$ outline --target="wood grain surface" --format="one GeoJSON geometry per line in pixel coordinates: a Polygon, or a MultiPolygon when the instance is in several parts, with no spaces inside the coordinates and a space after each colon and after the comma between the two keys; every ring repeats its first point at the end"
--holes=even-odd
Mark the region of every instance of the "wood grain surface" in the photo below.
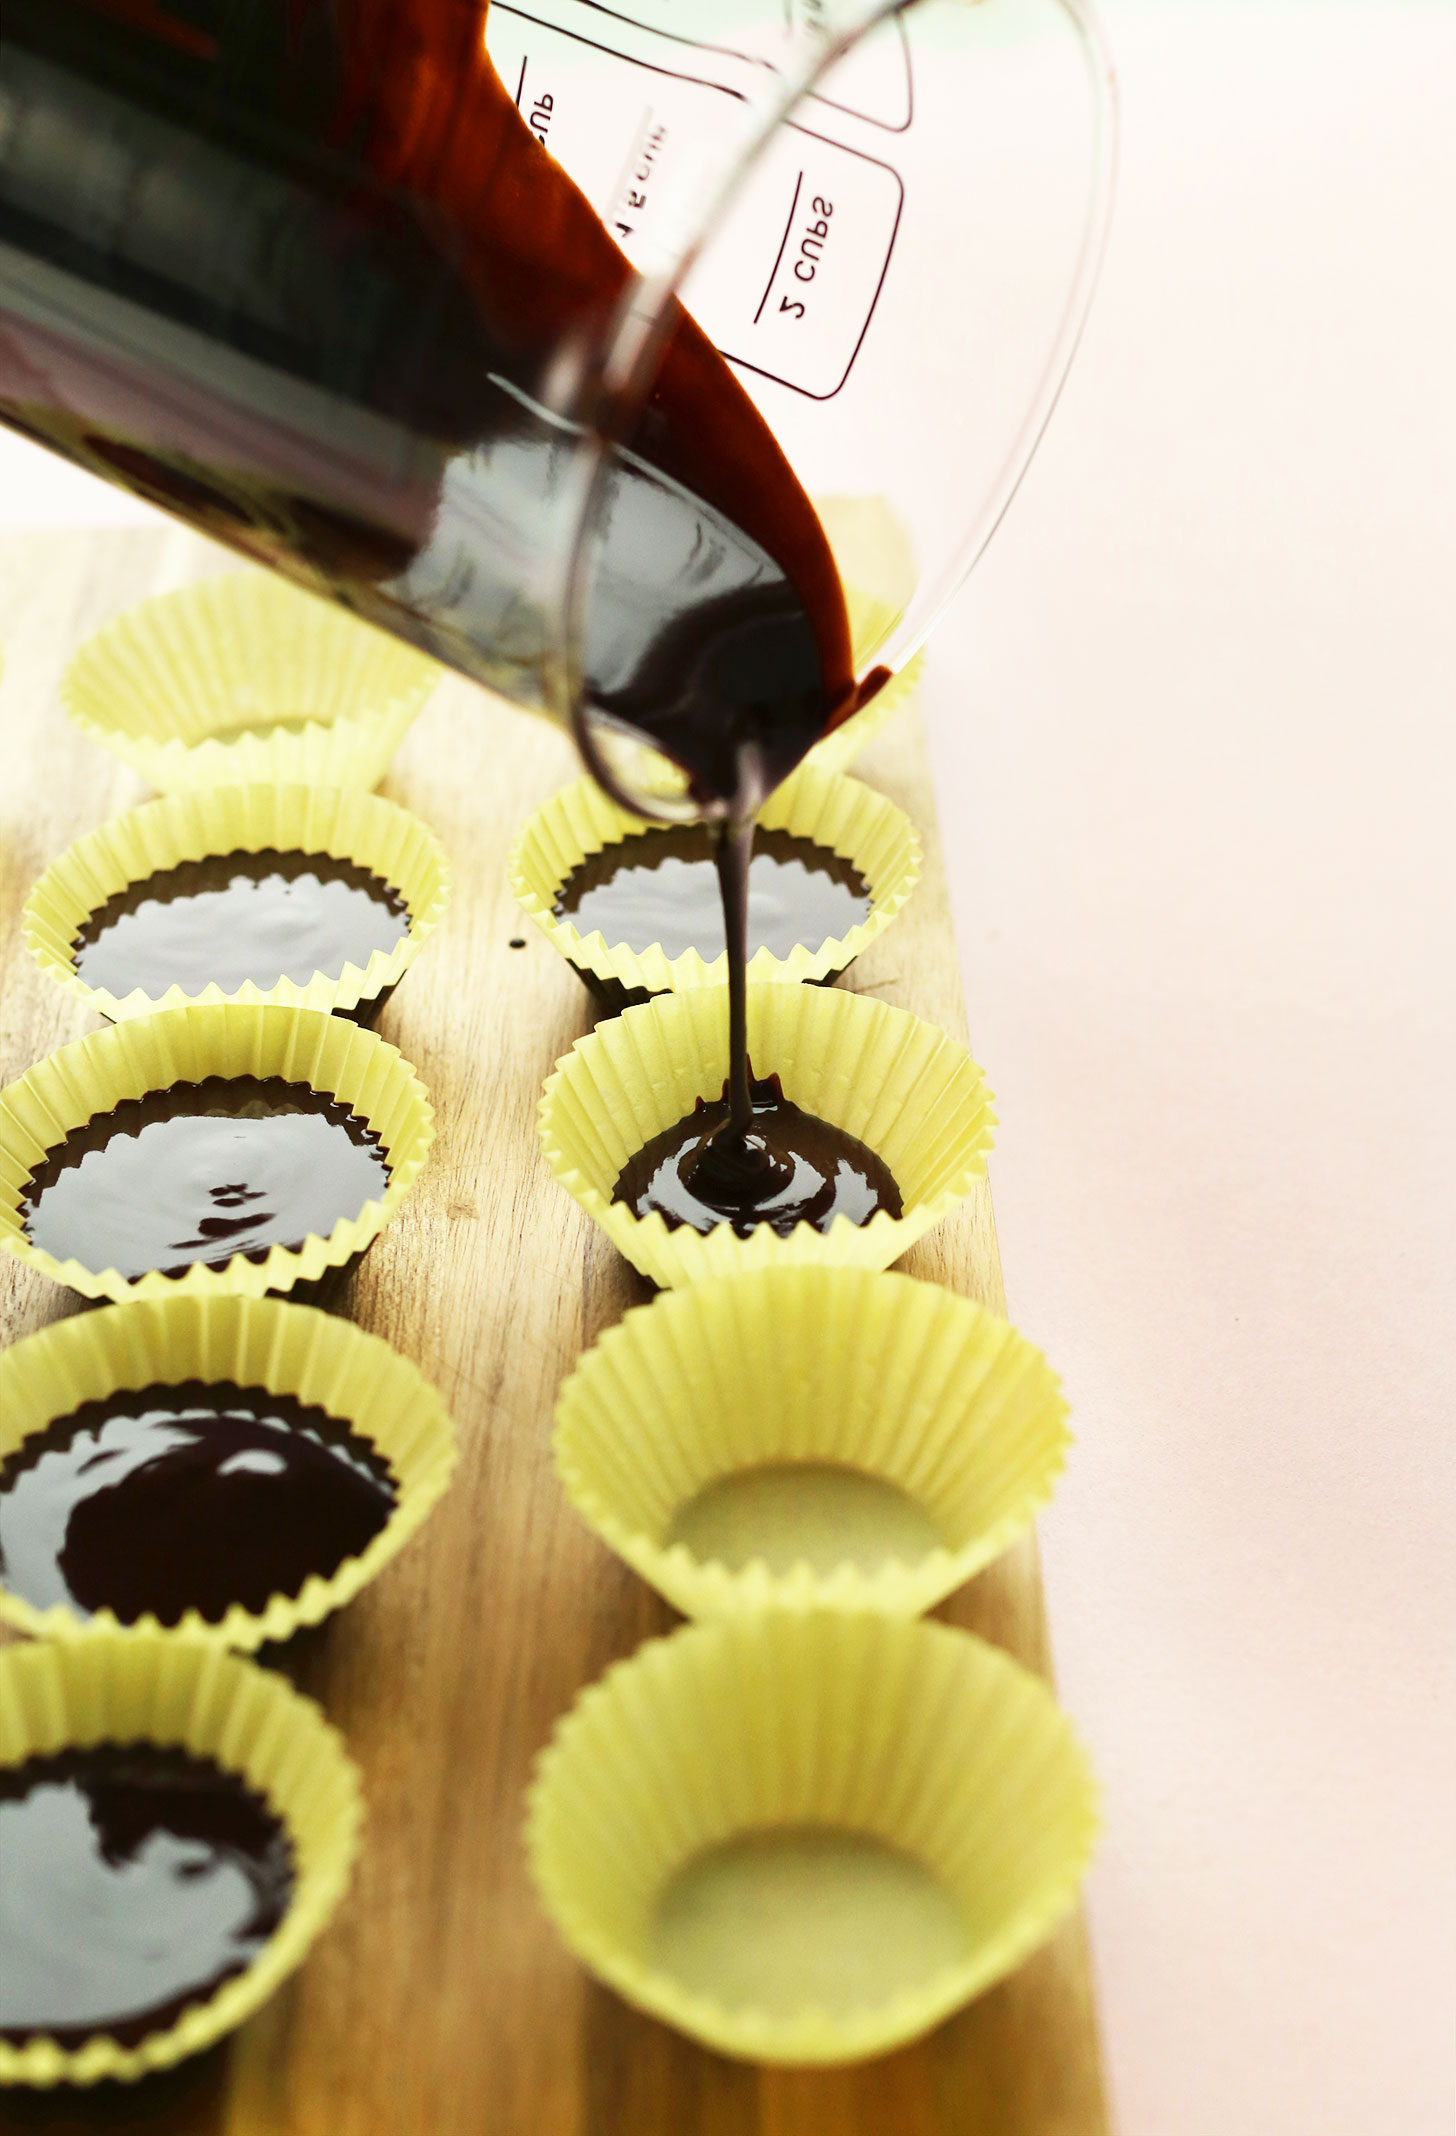
{"type": "MultiPolygon", "coordinates": [[[[465,1450],[455,1485],[422,1534],[345,1613],[269,1658],[322,1701],[362,1766],[370,1813],[352,1893],[299,1976],[224,2049],[138,2088],[0,2098],[0,2130],[148,2129],[178,2136],[1100,2136],[1106,2127],[1086,1946],[1079,1918],[1008,1981],[914,2047],[843,2072],[769,2072],[704,2052],[591,1983],[557,1941],[528,1887],[520,1841],[522,1795],[533,1756],[580,1687],[675,1617],[577,1521],[556,1486],[548,1448],[553,1393],[579,1350],[648,1290],[556,1184],[538,1154],[534,1110],[543,1076],[590,1020],[585,990],[511,903],[503,875],[507,843],[523,815],[576,768],[563,737],[449,679],[408,738],[383,790],[431,822],[448,844],[456,887],[446,923],[386,1008],[380,1028],[420,1070],[437,1106],[440,1132],[423,1180],[397,1220],[327,1300],[416,1360],[446,1396],[465,1450]]],[[[55,694],[64,659],[85,634],[126,604],[229,562],[182,529],[0,540],[0,1073],[6,1080],[97,1022],[36,970],[20,942],[19,911],[33,879],[69,840],[142,795],[138,781],[68,725],[55,694]]],[[[907,712],[857,768],[909,810],[926,839],[926,876],[904,914],[854,969],[851,983],[965,1036],[964,1011],[919,714],[907,712]]],[[[1048,1655],[1036,1550],[1029,1540],[978,1577],[938,1613],[990,1637],[1043,1673],[1048,1655]]],[[[909,1271],[1005,1308],[988,1186],[906,1258],[909,1271]]],[[[8,1343],[81,1302],[5,1257],[0,1268],[0,1332],[8,1343]]]]}

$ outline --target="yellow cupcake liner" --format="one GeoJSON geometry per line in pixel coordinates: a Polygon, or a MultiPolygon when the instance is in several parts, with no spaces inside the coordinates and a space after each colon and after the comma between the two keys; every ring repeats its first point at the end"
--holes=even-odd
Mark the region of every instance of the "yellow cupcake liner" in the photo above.
{"type": "Polygon", "coordinates": [[[564,1941],[591,1971],[636,2005],[718,2051],[766,2063],[821,2064],[855,2061],[910,2041],[1022,1963],[1072,1905],[1092,1851],[1097,1823],[1095,1789],[1084,1752],[1046,1686],[985,1641],[936,1623],[849,1612],[768,1610],[687,1628],[648,1644],[583,1693],[540,1758],[528,1803],[527,1846],[534,1882],[564,1941]]]}
{"type": "Polygon", "coordinates": [[[356,789],[295,784],[265,784],[194,789],[139,806],[77,840],[58,857],[33,888],[22,915],[24,941],[38,964],[76,997],[112,1021],[191,1003],[271,1003],[343,1014],[376,1000],[398,982],[438,924],[448,901],[449,871],[442,843],[420,819],[387,800],[356,789]],[[361,865],[388,883],[406,901],[408,928],[394,951],[375,950],[363,969],[348,961],[336,976],[315,972],[305,984],[286,977],[265,989],[250,981],[226,994],[214,983],[190,996],[176,982],[156,997],[136,988],[123,998],[87,984],[75,970],[76,930],[110,897],[158,872],[188,861],[265,850],[322,854],[361,865]]]}
{"type": "Polygon", "coordinates": [[[582,1357],[557,1399],[554,1448],[557,1471],[572,1506],[601,1538],[688,1617],[714,1617],[779,1604],[860,1609],[911,1617],[935,1605],[1007,1547],[1049,1500],[1070,1442],[1060,1384],[1041,1353],[1005,1321],[968,1299],[899,1274],[826,1266],[798,1266],[706,1281],[633,1309],[582,1357]],[[675,1535],[685,1510],[734,1479],[744,1485],[728,1515],[734,1563],[675,1535]],[[882,1499],[844,1501],[835,1481],[843,1472],[888,1489],[882,1499]],[[794,1556],[812,1533],[818,1564],[794,1556]],[[903,1493],[918,1517],[907,1530],[899,1512],[903,1493]],[[852,1554],[870,1544],[869,1564],[852,1554]]]}
{"type": "Polygon", "coordinates": [[[162,1636],[138,1635],[9,1647],[0,1653],[0,1767],[75,1747],[146,1742],[186,1749],[242,1777],[282,1820],[293,1842],[295,1882],[288,1909],[276,1932],[249,1966],[168,2026],[127,2047],[101,2030],[78,2048],[66,2049],[44,2035],[17,2046],[0,2040],[0,2085],[91,2085],[104,2078],[129,2082],[200,2052],[254,2013],[302,1961],[348,1886],[363,1813],[359,1777],[339,1735],[314,1704],[276,1675],[213,1646],[162,1636]]]}
{"type": "Polygon", "coordinates": [[[135,807],[71,843],[37,881],[20,918],[27,949],[44,971],[112,1023],[195,1002],[279,1002],[288,1008],[321,1008],[342,1015],[396,986],[439,924],[449,899],[450,873],[441,841],[418,816],[353,786],[202,786],[135,807]],[[375,951],[364,966],[348,962],[337,976],[315,971],[305,985],[286,977],[266,988],[247,981],[227,994],[217,984],[191,994],[175,984],[156,996],[135,987],[122,1001],[103,987],[88,987],[75,968],[75,933],[100,905],[161,869],[226,853],[319,852],[366,867],[406,900],[411,923],[394,951],[375,951]]]}
{"type": "Polygon", "coordinates": [[[61,694],[67,711],[82,730],[161,789],[281,780],[373,788],[442,673],[431,659],[338,608],[262,571],[226,573],[146,601],[122,613],[84,643],[62,677],[61,694]]]}
{"type": "Polygon", "coordinates": [[[317,1623],[357,1595],[416,1533],[449,1484],[458,1453],[454,1427],[437,1393],[413,1364],[376,1336],[314,1308],[268,1299],[217,1295],[162,1299],[75,1316],[22,1339],[0,1356],[0,1463],[53,1420],[120,1391],[197,1381],[225,1381],[318,1406],[368,1440],[390,1464],[398,1499],[388,1521],[359,1556],[346,1559],[329,1578],[312,1573],[295,1596],[274,1593],[260,1613],[235,1604],[214,1622],[189,1609],[175,1625],[164,1626],[150,1613],[123,1624],[109,1608],[84,1616],[60,1603],[42,1611],[0,1585],[0,1618],[34,1637],[81,1639],[146,1636],[160,1632],[250,1650],[317,1623]]]}
{"type": "Polygon", "coordinates": [[[824,1262],[868,1268],[886,1268],[963,1198],[986,1167],[995,1117],[982,1071],[965,1049],[929,1023],[879,1001],[838,989],[760,985],[748,988],[747,1035],[755,1074],[778,1074],[786,1098],[867,1143],[888,1165],[901,1191],[905,1212],[899,1219],[879,1210],[862,1226],[838,1216],[825,1234],[802,1222],[786,1238],[761,1225],[744,1239],[725,1223],[702,1235],[685,1225],[671,1230],[657,1211],[643,1219],[610,1197],[624,1163],[649,1140],[688,1115],[699,1097],[718,1098],[727,1073],[727,989],[705,988],[657,997],[599,1025],[558,1062],[539,1103],[542,1149],[555,1175],[633,1265],[663,1288],[764,1266],[824,1262]]]}
{"type": "MultiPolygon", "coordinates": [[[[651,826],[617,808],[590,777],[582,777],[550,797],[520,828],[509,861],[509,886],[519,905],[563,956],[580,970],[628,989],[656,993],[726,983],[726,952],[707,962],[695,947],[671,959],[657,943],[637,950],[627,943],[608,944],[599,929],[583,936],[571,920],[556,917],[553,907],[563,883],[590,853],[652,833],[651,826]]],[[[749,978],[757,983],[817,981],[842,970],[890,925],[909,897],[919,877],[922,845],[910,819],[889,800],[854,780],[803,769],[781,785],[758,815],[759,826],[812,840],[853,863],[869,887],[872,903],[869,919],[841,936],[796,946],[786,960],[760,946],[748,963],[749,978]]]]}
{"type": "Polygon", "coordinates": [[[366,1029],[323,1012],[272,1005],[212,1005],[169,1010],[125,1020],[53,1052],[0,1093],[0,1247],[88,1297],[124,1301],[227,1294],[255,1297],[313,1280],[362,1251],[392,1217],[417,1179],[433,1138],[433,1112],[422,1083],[398,1050],[366,1029]],[[238,1253],[221,1269],[194,1264],[179,1278],[152,1271],[130,1281],[113,1269],[94,1271],[73,1257],[62,1262],[30,1242],[23,1229],[21,1198],[35,1165],[71,1131],[125,1101],[181,1083],[245,1075],[305,1083],[342,1100],[377,1133],[390,1170],[386,1191],[352,1218],[340,1218],[326,1239],[313,1233],[298,1250],[275,1245],[260,1263],[238,1253]]]}

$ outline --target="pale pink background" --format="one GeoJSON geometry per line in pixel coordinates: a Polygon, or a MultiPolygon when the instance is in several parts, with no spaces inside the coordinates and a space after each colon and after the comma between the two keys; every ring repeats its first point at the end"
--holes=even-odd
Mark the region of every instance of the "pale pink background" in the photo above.
{"type": "MultiPolygon", "coordinates": [[[[927,689],[973,1027],[1004,1116],[994,1176],[1012,1310],[1067,1376],[1079,1446],[1043,1535],[1062,1690],[1099,1758],[1109,1830],[1090,1896],[1110,2076],[1120,2136],[1450,2136],[1453,1919],[1452,1315],[1456,720],[1456,8],[1431,0],[1108,0],[1125,95],[1124,171],[1106,275],[1074,379],[1025,490],[933,653],[927,689]]],[[[137,511],[12,439],[0,439],[0,525],[95,523],[137,511]]]]}

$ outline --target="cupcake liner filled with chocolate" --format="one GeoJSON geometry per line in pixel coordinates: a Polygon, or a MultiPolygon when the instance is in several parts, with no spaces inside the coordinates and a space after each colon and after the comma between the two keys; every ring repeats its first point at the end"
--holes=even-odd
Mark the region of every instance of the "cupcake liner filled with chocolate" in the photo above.
{"type": "Polygon", "coordinates": [[[527,1814],[528,1863],[549,1915],[583,1964],[632,2003],[718,2051],[763,2063],[848,2063],[912,2040],[1009,1972],[1046,1938],[1072,1905],[1096,1838],[1096,1791],[1081,1744],[1044,1683],[989,1643],[944,1625],[853,1611],[758,1609],[651,1641],[582,1694],[539,1760],[527,1814]]]}
{"type": "Polygon", "coordinates": [[[0,2086],[133,2080],[201,2051],[252,2014],[302,1961],[348,1884],[362,1813],[358,1776],[335,1729],[283,1679],[209,1645],[143,1634],[10,1646],[0,1659],[0,2086]]]}
{"type": "MultiPolygon", "coordinates": [[[[723,909],[710,826],[652,827],[618,809],[590,779],[582,778],[550,798],[523,827],[512,850],[509,881],[520,906],[589,982],[634,996],[722,984],[726,971],[723,909]]],[[[843,970],[894,920],[919,879],[920,840],[908,818],[893,803],[858,782],[809,770],[785,780],[759,814],[750,876],[748,972],[754,982],[822,980],[843,970]]]]}
{"type": "Polygon", "coordinates": [[[0,1093],[0,1246],[88,1296],[118,1300],[224,1292],[256,1296],[316,1279],[364,1250],[399,1206],[422,1166],[433,1135],[433,1114],[420,1080],[394,1047],[348,1021],[316,1011],[264,1005],[186,1007],[133,1018],[58,1050],[0,1093]]]}
{"type": "Polygon", "coordinates": [[[543,1150],[558,1179],[640,1271],[664,1288],[762,1266],[804,1261],[886,1268],[968,1193],[985,1169],[994,1120],[984,1076],[965,1048],[928,1023],[865,996],[810,987],[756,985],[747,992],[748,1050],[755,1078],[753,1131],[741,1148],[714,1134],[727,1123],[728,1021],[724,989],[698,988],[631,1008],[577,1042],[546,1083],[539,1112],[543,1150]]]}
{"type": "Polygon", "coordinates": [[[442,670],[422,653],[277,578],[252,570],[226,573],[143,602],[119,615],[83,644],[64,674],[60,694],[75,724],[163,792],[185,787],[281,780],[369,788],[377,784],[404,735],[438,682],[442,670]]]}
{"type": "Polygon", "coordinates": [[[1067,1449],[1066,1404],[1046,1358],[1012,1327],[976,1302],[896,1272],[800,1265],[702,1281],[634,1309],[584,1354],[557,1399],[554,1458],[568,1498],[592,1529],[687,1616],[722,1616],[769,1605],[795,1604],[919,1614],[959,1587],[1020,1535],[1049,1498],[1067,1449]]]}
{"type": "Polygon", "coordinates": [[[409,1540],[448,1485],[456,1456],[455,1433],[442,1403],[414,1366],[378,1338],[312,1308],[270,1299],[212,1296],[157,1300],[70,1318],[23,1339],[0,1357],[0,1616],[35,1637],[88,1638],[124,1630],[167,1630],[247,1649],[286,1638],[351,1600],[409,1540]]]}
{"type": "Polygon", "coordinates": [[[354,789],[274,784],[189,790],[135,808],[78,840],[54,862],[32,891],[22,916],[26,944],[40,966],[90,1006],[112,1020],[195,1003],[268,1002],[370,1018],[409,966],[444,913],[449,873],[440,841],[419,819],[390,802],[354,789]]]}

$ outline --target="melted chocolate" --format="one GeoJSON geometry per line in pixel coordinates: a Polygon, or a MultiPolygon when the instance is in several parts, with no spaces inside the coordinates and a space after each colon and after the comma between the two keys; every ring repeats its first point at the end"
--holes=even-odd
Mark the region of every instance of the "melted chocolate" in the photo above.
{"type": "Polygon", "coordinates": [[[317,972],[336,980],[349,962],[363,970],[375,950],[392,951],[408,930],[408,905],[388,883],[353,861],[326,855],[268,850],[186,861],[126,887],[94,910],[79,928],[74,941],[74,969],[89,986],[107,989],[119,1000],[138,988],[157,999],[174,983],[193,995],[213,984],[230,994],[249,981],[265,992],[285,977],[305,986],[317,972]]]}
{"type": "MultiPolygon", "coordinates": [[[[705,826],[694,826],[649,831],[590,853],[562,884],[553,907],[557,917],[570,919],[583,936],[599,928],[609,947],[624,943],[638,952],[658,943],[670,959],[694,947],[707,963],[724,951],[726,937],[721,891],[715,861],[714,834],[705,826]]],[[[827,939],[841,937],[868,918],[872,903],[868,887],[854,864],[818,842],[780,829],[757,830],[749,875],[747,950],[750,958],[762,947],[784,960],[799,943],[814,951],[827,939]]]]}
{"type": "Polygon", "coordinates": [[[279,1818],[240,1777],[183,1750],[140,1743],[65,1750],[0,1770],[0,2037],[16,2045],[43,2034],[72,2049],[100,2031],[129,2046],[168,2026],[249,1964],[282,1921],[294,1885],[293,1848],[279,1818]]]}
{"type": "Polygon", "coordinates": [[[353,1218],[386,1188],[390,1171],[377,1134],[344,1103],[303,1084],[242,1076],[183,1083],[123,1103],[74,1130],[37,1164],[20,1202],[25,1232],[33,1243],[61,1260],[73,1257],[92,1270],[114,1269],[128,1281],[155,1269],[175,1277],[195,1263],[221,1268],[238,1252],[261,1261],[275,1244],[297,1249],[311,1233],[327,1238],[340,1217],[353,1218]]]}
{"type": "MultiPolygon", "coordinates": [[[[593,366],[629,295],[633,272],[600,215],[536,138],[485,49],[487,0],[348,0],[300,9],[284,0],[160,7],[130,0],[6,0],[0,95],[13,118],[0,145],[0,229],[20,263],[17,299],[0,289],[0,416],[519,700],[540,704],[554,621],[523,592],[556,557],[577,437],[555,418],[578,414],[620,433],[593,366]],[[118,308],[146,328],[119,336],[118,308]],[[25,285],[32,260],[45,310],[25,285]]],[[[808,498],[753,399],[685,311],[672,306],[651,391],[603,480],[584,649],[585,695],[601,711],[650,735],[684,766],[704,799],[735,796],[746,751],[766,792],[855,701],[847,614],[831,550],[808,498]]]]}
{"type": "Polygon", "coordinates": [[[823,1233],[839,1215],[862,1225],[880,1208],[898,1218],[903,1208],[899,1187],[882,1159],[862,1142],[784,1099],[777,1076],[750,1080],[751,1118],[747,1133],[739,1134],[731,1124],[729,1090],[717,1101],[699,1100],[690,1115],[654,1138],[626,1162],[613,1188],[613,1198],[644,1217],[656,1209],[672,1229],[685,1224],[704,1234],[726,1220],[741,1237],[765,1223],[782,1236],[804,1221],[823,1233]]]}
{"type": "Polygon", "coordinates": [[[273,1593],[295,1596],[311,1573],[327,1578],[348,1558],[359,1555],[387,1521],[397,1499],[390,1467],[370,1442],[318,1407],[259,1389],[192,1381],[118,1393],[87,1403],[27,1438],[0,1465],[0,1579],[36,1609],[63,1603],[84,1615],[108,1606],[126,1624],[149,1612],[170,1627],[191,1607],[215,1623],[234,1602],[259,1613],[273,1593]]]}

